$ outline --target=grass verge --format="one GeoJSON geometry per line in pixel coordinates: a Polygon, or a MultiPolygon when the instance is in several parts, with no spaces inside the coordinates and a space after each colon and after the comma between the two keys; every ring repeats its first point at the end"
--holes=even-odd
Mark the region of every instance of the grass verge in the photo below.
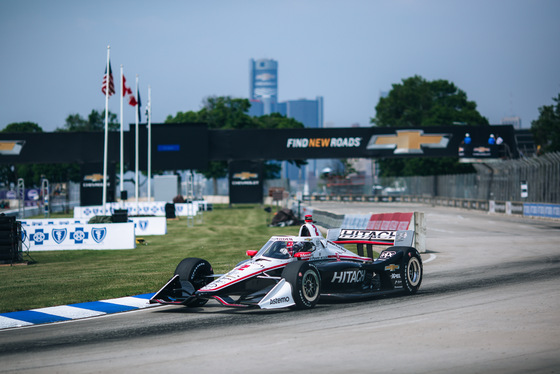
{"type": "Polygon", "coordinates": [[[234,208],[218,205],[213,211],[204,213],[203,222],[199,224],[195,218],[194,227],[187,227],[186,218],[175,220],[168,220],[168,233],[164,236],[145,236],[147,245],[138,245],[134,250],[88,250],[29,252],[36,262],[27,266],[8,266],[0,267],[0,313],[128,296],[157,291],[172,275],[177,264],[185,257],[198,257],[206,259],[213,265],[215,273],[223,273],[228,271],[240,261],[247,258],[244,252],[248,249],[259,249],[271,235],[297,235],[299,227],[271,228],[266,225],[270,218],[261,206],[242,206],[234,208]]]}

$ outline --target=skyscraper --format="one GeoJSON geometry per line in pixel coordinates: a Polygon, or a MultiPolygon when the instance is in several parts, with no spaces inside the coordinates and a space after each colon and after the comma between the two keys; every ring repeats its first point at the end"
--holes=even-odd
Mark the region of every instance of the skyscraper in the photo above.
{"type": "Polygon", "coordinates": [[[314,100],[303,99],[295,100],[289,100],[285,102],[278,103],[278,112],[286,116],[286,117],[295,119],[303,124],[307,128],[323,128],[323,96],[319,96],[314,100]]]}
{"type": "MultiPolygon", "coordinates": [[[[323,106],[323,96],[317,96],[315,100],[301,99],[278,102],[278,62],[270,59],[260,59],[258,60],[250,59],[250,68],[249,81],[250,87],[249,98],[251,105],[248,115],[257,117],[273,113],[279,113],[289,118],[292,118],[300,122],[307,128],[322,128],[324,123],[323,116],[324,111],[323,106]]],[[[296,182],[301,175],[306,180],[306,175],[309,171],[313,175],[317,174],[317,160],[311,160],[310,163],[301,170],[295,166],[286,162],[282,163],[282,173],[283,177],[296,182]]]]}
{"type": "MultiPolygon", "coordinates": [[[[276,105],[278,101],[278,64],[275,60],[269,59],[260,59],[258,60],[250,59],[250,87],[249,98],[253,103],[262,102],[262,113],[249,113],[252,115],[264,115],[276,112],[276,105]]],[[[253,106],[258,107],[258,104],[253,106]]]]}

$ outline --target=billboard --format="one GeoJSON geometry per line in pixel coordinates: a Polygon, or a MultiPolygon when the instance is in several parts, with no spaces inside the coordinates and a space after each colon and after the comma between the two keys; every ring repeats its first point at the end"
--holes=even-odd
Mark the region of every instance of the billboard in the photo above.
{"type": "Polygon", "coordinates": [[[262,203],[263,199],[263,163],[260,161],[233,161],[229,163],[229,198],[231,204],[246,203],[262,203]]]}
{"type": "Polygon", "coordinates": [[[512,126],[457,126],[410,128],[379,128],[373,127],[361,128],[294,129],[241,130],[214,130],[210,132],[209,160],[251,159],[275,159],[279,160],[298,159],[408,157],[441,157],[445,156],[464,157],[473,157],[473,151],[480,158],[492,158],[504,156],[504,150],[509,149],[511,153],[510,157],[516,157],[516,144],[512,126]],[[471,139],[470,147],[465,155],[464,141],[467,133],[471,139]],[[488,144],[492,134],[495,139],[502,138],[501,144],[488,144]]]}
{"type": "MultiPolygon", "coordinates": [[[[80,205],[82,206],[101,205],[103,198],[103,164],[99,163],[90,163],[86,164],[82,164],[81,170],[82,174],[82,179],[80,183],[80,205]]],[[[108,166],[107,175],[108,179],[107,184],[107,202],[113,202],[115,199],[115,164],[111,162],[108,166]]]]}
{"type": "MultiPolygon", "coordinates": [[[[472,126],[461,125],[413,128],[366,127],[360,128],[317,128],[283,129],[211,130],[204,123],[172,123],[168,124],[152,124],[151,141],[152,170],[186,170],[191,169],[204,170],[210,161],[251,160],[283,160],[306,159],[416,157],[457,157],[468,159],[517,158],[518,154],[514,128],[510,125],[472,126]]],[[[103,132],[86,133],[0,133],[0,164],[43,163],[101,163],[103,159],[103,132]]],[[[129,131],[125,133],[125,162],[133,170],[135,157],[135,138],[136,126],[131,125],[129,131]]],[[[147,125],[139,125],[139,161],[141,170],[147,170],[147,125]]],[[[109,162],[119,162],[119,132],[109,132],[109,162]]]]}

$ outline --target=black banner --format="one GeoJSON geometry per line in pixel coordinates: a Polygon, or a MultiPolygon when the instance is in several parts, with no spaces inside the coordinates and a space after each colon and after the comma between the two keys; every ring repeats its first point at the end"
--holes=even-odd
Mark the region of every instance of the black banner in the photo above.
{"type": "MultiPolygon", "coordinates": [[[[80,163],[103,162],[104,142],[104,132],[63,132],[61,133],[0,133],[0,163],[5,164],[40,163],[80,163]]],[[[110,131],[108,145],[108,159],[118,162],[119,158],[120,133],[110,131]]]]}
{"type": "Polygon", "coordinates": [[[229,164],[229,194],[230,204],[247,203],[258,203],[262,204],[263,200],[263,163],[258,161],[231,161],[229,164]]]}
{"type": "MultiPolygon", "coordinates": [[[[451,156],[469,159],[480,159],[506,157],[517,158],[518,154],[513,125],[475,126],[454,126],[411,128],[380,128],[374,127],[358,128],[295,129],[241,130],[209,130],[204,123],[189,124],[152,124],[152,170],[167,170],[206,169],[208,161],[231,160],[279,160],[337,158],[435,157],[451,156]]],[[[84,133],[0,133],[0,164],[41,163],[86,163],[103,162],[104,132],[84,133]]],[[[134,170],[135,154],[135,126],[130,124],[130,131],[125,132],[125,163],[134,170]]],[[[147,130],[145,124],[139,126],[139,161],[141,170],[147,169],[147,130]]],[[[109,132],[109,162],[119,162],[119,151],[120,141],[118,132],[109,132]]]]}
{"type": "Polygon", "coordinates": [[[508,147],[511,157],[517,157],[516,145],[513,127],[509,125],[498,126],[458,126],[411,128],[375,128],[288,129],[258,130],[211,130],[210,135],[209,159],[214,160],[247,159],[275,159],[279,160],[296,159],[346,158],[416,157],[439,157],[443,156],[493,158],[504,156],[504,148],[508,147]],[[463,147],[467,133],[470,141],[468,147],[463,147]],[[489,140],[495,142],[489,145],[489,140]]]}
{"type": "MultiPolygon", "coordinates": [[[[197,169],[206,169],[208,162],[208,130],[206,125],[201,123],[191,123],[177,124],[173,123],[171,124],[151,124],[152,128],[151,133],[151,142],[152,170],[174,170],[197,169]]],[[[142,170],[147,170],[147,152],[148,136],[147,125],[139,125],[139,168],[142,170]]],[[[128,138],[129,160],[135,160],[135,126],[131,125],[130,132],[128,138]]]]}
{"type": "MultiPolygon", "coordinates": [[[[89,163],[87,164],[83,164],[81,168],[82,174],[82,180],[80,184],[80,205],[83,206],[102,205],[103,189],[103,163],[89,163]]],[[[107,191],[107,202],[115,202],[115,164],[109,162],[107,176],[108,176],[107,191]]]]}

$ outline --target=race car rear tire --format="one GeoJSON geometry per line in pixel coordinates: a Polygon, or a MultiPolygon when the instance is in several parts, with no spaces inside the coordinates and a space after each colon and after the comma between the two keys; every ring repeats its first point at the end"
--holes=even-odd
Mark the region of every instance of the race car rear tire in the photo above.
{"type": "MultiPolygon", "coordinates": [[[[179,275],[180,281],[187,281],[191,283],[196,291],[211,282],[212,278],[206,277],[209,275],[213,275],[213,269],[208,261],[198,258],[185,258],[177,266],[174,274],[179,275]]],[[[189,307],[199,307],[205,305],[208,300],[206,299],[197,299],[184,304],[189,307]]]]}
{"type": "Polygon", "coordinates": [[[312,263],[298,261],[296,262],[289,263],[283,271],[282,276],[292,287],[292,294],[295,304],[292,308],[295,309],[311,309],[316,305],[319,299],[321,287],[321,279],[319,271],[312,263]]]}
{"type": "Polygon", "coordinates": [[[400,268],[401,268],[401,277],[404,291],[408,294],[415,294],[418,290],[420,286],[422,281],[423,271],[423,267],[421,258],[417,250],[412,248],[406,250],[403,256],[400,268]]]}

